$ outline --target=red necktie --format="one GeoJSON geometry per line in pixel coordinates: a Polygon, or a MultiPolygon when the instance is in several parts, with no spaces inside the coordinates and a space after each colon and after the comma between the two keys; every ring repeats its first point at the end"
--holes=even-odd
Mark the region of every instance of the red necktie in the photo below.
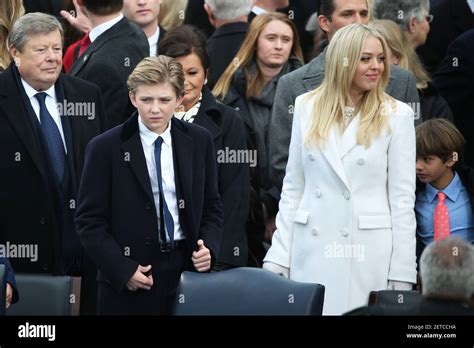
{"type": "Polygon", "coordinates": [[[80,45],[79,54],[78,52],[78,57],[80,57],[86,49],[90,46],[91,42],[88,32],[83,38],[81,41],[80,45]]]}
{"type": "Polygon", "coordinates": [[[435,241],[443,239],[450,236],[450,229],[449,212],[447,207],[445,204],[446,195],[442,192],[437,192],[438,199],[438,203],[435,209],[434,216],[434,239],[435,241]]]}

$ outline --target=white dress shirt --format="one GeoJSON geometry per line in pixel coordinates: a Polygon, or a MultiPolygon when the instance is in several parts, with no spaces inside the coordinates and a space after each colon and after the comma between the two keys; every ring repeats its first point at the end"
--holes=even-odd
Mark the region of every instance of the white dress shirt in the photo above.
{"type": "MultiPolygon", "coordinates": [[[[47,90],[41,92],[47,93],[47,97],[45,99],[45,104],[48,111],[52,117],[58,128],[61,136],[66,154],[67,154],[67,148],[65,143],[65,139],[58,107],[54,85],[47,90]]],[[[29,99],[32,107],[37,117],[39,122],[41,123],[40,116],[40,107],[39,102],[35,96],[37,93],[41,93],[32,87],[23,79],[21,79],[22,84],[29,99]]]]}
{"type": "Polygon", "coordinates": [[[117,17],[109,21],[103,23],[93,28],[89,33],[89,37],[92,43],[102,34],[120,21],[124,17],[122,13],[120,13],[117,17]]]}
{"type": "Polygon", "coordinates": [[[160,33],[160,29],[158,26],[157,29],[155,33],[151,36],[148,39],[150,50],[150,57],[153,57],[157,56],[158,38],[159,40],[160,33]]]}
{"type": "MultiPolygon", "coordinates": [[[[159,190],[154,149],[155,151],[155,142],[159,136],[163,138],[161,153],[161,165],[163,192],[165,199],[174,222],[174,240],[177,241],[185,238],[179,223],[179,210],[176,192],[173,159],[172,141],[170,129],[171,129],[171,122],[165,131],[160,135],[156,133],[149,130],[142,121],[141,116],[138,117],[140,137],[145,156],[148,171],[158,220],[158,226],[160,226],[160,213],[159,190]]],[[[168,242],[168,233],[165,223],[166,237],[168,242]]]]}

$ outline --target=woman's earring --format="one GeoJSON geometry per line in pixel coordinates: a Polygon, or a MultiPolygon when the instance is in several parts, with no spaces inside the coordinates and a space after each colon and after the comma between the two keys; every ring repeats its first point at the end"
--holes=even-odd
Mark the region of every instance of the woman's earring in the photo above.
{"type": "Polygon", "coordinates": [[[208,82],[208,79],[206,78],[204,82],[205,86],[208,82]]]}

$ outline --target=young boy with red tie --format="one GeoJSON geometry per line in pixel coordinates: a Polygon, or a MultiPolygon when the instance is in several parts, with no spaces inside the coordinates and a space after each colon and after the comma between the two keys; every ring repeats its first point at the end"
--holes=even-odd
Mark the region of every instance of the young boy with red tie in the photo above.
{"type": "Polygon", "coordinates": [[[433,119],[420,124],[416,129],[416,137],[417,157],[416,168],[418,181],[415,207],[417,223],[417,255],[421,256],[422,249],[434,240],[439,240],[454,235],[458,236],[472,243],[474,239],[474,226],[472,206],[474,191],[474,170],[461,164],[465,140],[457,128],[446,119],[433,119]]]}

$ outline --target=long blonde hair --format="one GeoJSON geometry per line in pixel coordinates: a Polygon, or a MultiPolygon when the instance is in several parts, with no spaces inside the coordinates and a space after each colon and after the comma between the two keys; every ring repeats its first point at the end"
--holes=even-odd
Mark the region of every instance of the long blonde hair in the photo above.
{"type": "Polygon", "coordinates": [[[186,8],[187,8],[188,0],[161,0],[160,8],[160,12],[158,18],[159,23],[164,29],[168,31],[184,23],[186,8]]]}
{"type": "Polygon", "coordinates": [[[2,0],[0,3],[0,69],[5,69],[9,64],[11,60],[9,53],[9,49],[8,36],[16,20],[24,14],[25,12],[23,5],[23,0],[2,0]]]}
{"type": "Polygon", "coordinates": [[[251,76],[246,69],[251,62],[256,60],[256,49],[258,44],[258,40],[260,35],[268,23],[275,21],[280,21],[288,25],[292,29],[293,35],[293,43],[290,55],[296,57],[302,62],[304,61],[297,30],[292,21],[284,14],[276,12],[270,12],[256,16],[250,25],[245,39],[236,55],[234,59],[228,66],[221,77],[216,84],[212,92],[216,99],[223,100],[227,94],[234,75],[238,70],[242,68],[246,76],[247,84],[247,96],[255,95],[258,96],[263,88],[263,78],[259,69],[257,67],[257,72],[251,76]]]}
{"type": "Polygon", "coordinates": [[[409,43],[400,28],[398,24],[391,20],[385,19],[381,20],[374,20],[368,25],[380,32],[385,39],[389,47],[393,53],[399,60],[398,66],[404,69],[411,71],[415,76],[418,89],[423,89],[427,87],[431,79],[428,73],[424,67],[415,51],[409,43]]]}
{"type": "MultiPolygon", "coordinates": [[[[342,121],[344,108],[347,104],[349,93],[355,73],[361,58],[365,41],[371,36],[381,41],[385,57],[387,57],[387,46],[382,36],[375,30],[366,25],[358,24],[351,24],[337,31],[329,44],[325,61],[325,76],[322,85],[305,97],[314,101],[312,114],[309,123],[309,128],[305,138],[305,146],[315,145],[322,146],[326,142],[332,127],[342,121]]],[[[370,145],[372,139],[380,134],[384,128],[390,130],[387,115],[387,111],[384,105],[389,98],[384,91],[388,83],[390,74],[390,64],[384,61],[384,70],[377,86],[374,90],[365,92],[360,102],[360,120],[357,135],[357,144],[364,144],[367,149],[370,145]]]]}

